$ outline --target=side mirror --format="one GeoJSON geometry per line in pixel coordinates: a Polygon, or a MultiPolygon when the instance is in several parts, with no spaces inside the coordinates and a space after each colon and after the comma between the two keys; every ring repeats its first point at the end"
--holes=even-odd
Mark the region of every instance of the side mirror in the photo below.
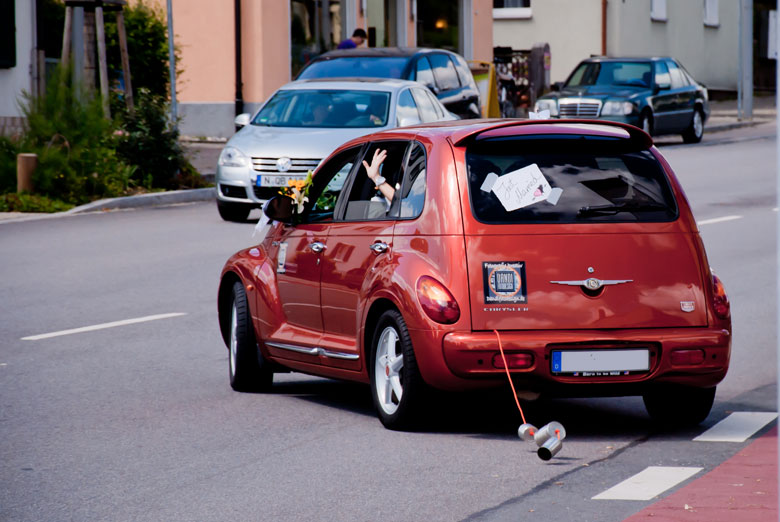
{"type": "Polygon", "coordinates": [[[409,117],[401,117],[398,121],[398,127],[402,127],[421,124],[422,123],[420,119],[419,118],[409,117]]]}
{"type": "Polygon", "coordinates": [[[558,92],[562,90],[563,86],[563,82],[559,81],[558,82],[554,82],[551,87],[551,90],[554,91],[558,92]]]}
{"type": "Polygon", "coordinates": [[[294,203],[293,199],[287,196],[278,195],[271,198],[264,207],[264,213],[272,220],[288,224],[292,222],[293,208],[294,203]]]}
{"type": "Polygon", "coordinates": [[[670,83],[660,83],[656,85],[656,90],[658,91],[663,90],[667,90],[671,89],[671,87],[670,83]]]}
{"type": "Polygon", "coordinates": [[[234,124],[238,127],[242,127],[248,125],[250,122],[250,114],[248,113],[242,113],[235,117],[234,122],[234,124]]]}
{"type": "Polygon", "coordinates": [[[433,94],[438,96],[439,92],[439,90],[435,85],[431,84],[426,84],[426,86],[433,94]]]}

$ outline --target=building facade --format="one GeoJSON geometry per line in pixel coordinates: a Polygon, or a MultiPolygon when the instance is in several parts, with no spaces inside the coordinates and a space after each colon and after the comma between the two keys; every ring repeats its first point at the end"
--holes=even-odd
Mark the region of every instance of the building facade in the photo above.
{"type": "Polygon", "coordinates": [[[551,45],[551,81],[563,81],[581,60],[591,55],[626,56],[671,56],[679,60],[694,77],[712,89],[736,91],[739,67],[738,60],[739,0],[520,0],[520,2],[497,2],[497,4],[523,4],[524,7],[493,8],[494,28],[493,35],[495,46],[507,46],[516,49],[530,49],[535,42],[546,42],[551,45]]]}
{"type": "MultiPolygon", "coordinates": [[[[252,112],[279,87],[293,79],[303,65],[314,56],[334,48],[357,28],[363,28],[368,34],[367,46],[424,46],[449,48],[469,59],[492,61],[493,34],[492,0],[178,0],[172,0],[175,41],[180,50],[182,74],[177,79],[178,112],[181,117],[180,130],[183,135],[219,137],[229,137],[234,131],[233,121],[237,109],[252,112]],[[240,10],[240,26],[236,32],[236,9],[240,10]]],[[[155,0],[160,7],[165,8],[166,0],[155,0]]]]}

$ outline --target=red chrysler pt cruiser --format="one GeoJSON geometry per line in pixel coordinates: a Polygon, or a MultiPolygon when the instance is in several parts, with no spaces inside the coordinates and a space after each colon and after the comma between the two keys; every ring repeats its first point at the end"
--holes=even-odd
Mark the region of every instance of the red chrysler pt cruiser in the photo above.
{"type": "Polygon", "coordinates": [[[340,147],[318,167],[300,205],[286,195],[271,199],[264,210],[272,220],[261,243],[232,255],[222,271],[217,308],[222,335],[229,350],[229,381],[235,390],[263,390],[271,386],[274,372],[292,371],[369,383],[380,421],[390,429],[413,427],[428,389],[463,390],[507,384],[507,368],[518,391],[577,397],[641,395],[651,417],[662,422],[700,423],[711,412],[716,386],[726,375],[730,359],[731,327],[729,302],[721,281],[711,272],[697,226],[678,180],[647,134],[633,127],[615,123],[563,120],[456,122],[391,130],[359,138],[340,147]]]}

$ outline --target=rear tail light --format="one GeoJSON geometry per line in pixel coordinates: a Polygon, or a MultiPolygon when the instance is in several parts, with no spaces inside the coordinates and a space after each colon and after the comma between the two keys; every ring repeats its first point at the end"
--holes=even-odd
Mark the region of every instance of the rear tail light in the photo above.
{"type": "MultiPolygon", "coordinates": [[[[527,353],[506,353],[506,363],[509,369],[517,369],[530,368],[534,362],[534,358],[533,354],[527,353]]],[[[505,368],[503,359],[500,353],[493,355],[492,363],[493,367],[499,369],[503,369],[505,368]]]]}
{"type": "Polygon", "coordinates": [[[712,275],[713,293],[713,306],[715,313],[719,318],[724,319],[730,318],[730,303],[723,284],[721,280],[714,274],[712,275]]]}
{"type": "Polygon", "coordinates": [[[417,283],[417,297],[423,309],[429,318],[439,323],[446,324],[451,324],[457,322],[460,316],[460,309],[455,299],[446,287],[434,278],[427,276],[422,276],[417,283]]]}
{"type": "Polygon", "coordinates": [[[682,366],[687,365],[695,365],[702,364],[705,358],[705,354],[703,350],[699,349],[690,349],[686,350],[676,350],[671,352],[670,357],[670,362],[674,365],[682,366]]]}

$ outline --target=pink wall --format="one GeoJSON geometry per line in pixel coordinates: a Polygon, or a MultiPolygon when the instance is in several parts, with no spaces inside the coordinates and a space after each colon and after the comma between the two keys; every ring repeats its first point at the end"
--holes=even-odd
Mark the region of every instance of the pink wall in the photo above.
{"type": "Polygon", "coordinates": [[[242,4],[242,39],[244,44],[242,49],[243,96],[245,102],[259,103],[265,100],[277,89],[290,80],[291,63],[290,50],[290,16],[289,1],[267,0],[259,2],[254,0],[244,0],[242,4]]]}
{"type": "Polygon", "coordinates": [[[475,60],[488,61],[492,61],[493,57],[493,18],[492,14],[493,4],[492,0],[473,0],[473,8],[474,12],[473,23],[473,51],[475,60]]]}

